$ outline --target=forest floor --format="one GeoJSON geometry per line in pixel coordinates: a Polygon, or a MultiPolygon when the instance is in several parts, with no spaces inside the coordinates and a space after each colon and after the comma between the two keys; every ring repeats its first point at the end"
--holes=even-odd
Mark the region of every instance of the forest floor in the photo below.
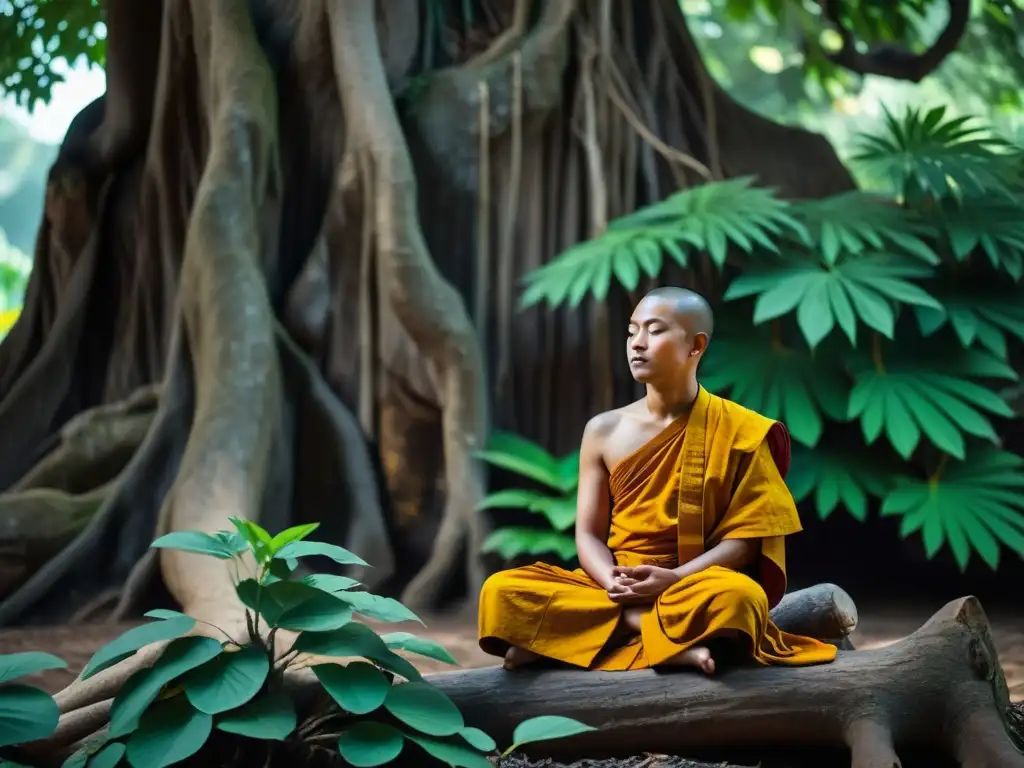
{"type": "MultiPolygon", "coordinates": [[[[25,681],[55,692],[71,681],[98,648],[135,624],[83,624],[75,626],[40,627],[0,630],[0,654],[37,650],[54,653],[68,662],[68,669],[48,672],[25,681]]],[[[860,623],[852,638],[858,650],[876,648],[896,641],[918,629],[941,605],[925,605],[921,603],[879,604],[859,605],[860,623]]],[[[993,636],[1014,702],[1024,702],[1024,610],[989,608],[987,612],[993,629],[993,636]]],[[[481,652],[477,646],[475,619],[471,614],[424,617],[427,627],[416,634],[430,637],[445,646],[464,668],[494,665],[497,660],[481,652]]],[[[698,762],[681,757],[660,755],[640,755],[632,758],[610,761],[583,761],[573,764],[570,768],[740,768],[738,763],[698,762]]],[[[547,760],[533,761],[514,756],[501,762],[501,768],[558,768],[559,764],[547,760]]],[[[804,768],[807,763],[795,763],[788,759],[776,760],[762,756],[752,760],[748,765],[764,768],[804,768]]],[[[415,663],[424,673],[449,670],[451,666],[414,656],[415,663]]],[[[809,764],[823,768],[820,758],[809,764]]],[[[841,764],[849,765],[847,756],[841,764]]]]}

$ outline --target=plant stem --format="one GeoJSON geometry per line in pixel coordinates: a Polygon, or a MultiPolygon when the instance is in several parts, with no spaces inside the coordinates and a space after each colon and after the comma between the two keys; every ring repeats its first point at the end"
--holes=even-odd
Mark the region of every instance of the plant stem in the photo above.
{"type": "Polygon", "coordinates": [[[885,375],[886,372],[882,350],[881,334],[875,332],[872,337],[872,350],[871,354],[873,363],[876,371],[881,375],[885,375]]]}

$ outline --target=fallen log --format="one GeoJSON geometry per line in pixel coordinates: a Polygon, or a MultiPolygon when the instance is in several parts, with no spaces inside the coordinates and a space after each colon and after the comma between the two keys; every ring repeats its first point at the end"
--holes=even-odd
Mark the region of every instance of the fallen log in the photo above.
{"type": "Polygon", "coordinates": [[[501,743],[510,743],[513,729],[523,719],[543,715],[570,715],[598,730],[568,739],[537,744],[530,753],[568,759],[619,754],[629,744],[634,750],[683,754],[725,747],[849,747],[854,768],[900,768],[896,749],[940,748],[966,768],[1024,768],[1024,735],[1011,723],[1012,711],[1005,679],[991,640],[988,621],[978,600],[969,596],[947,604],[912,635],[878,650],[841,652],[832,664],[808,667],[740,667],[709,678],[690,671],[591,672],[523,669],[509,672],[497,667],[431,675],[429,681],[448,694],[465,714],[467,725],[484,728],[501,743]]]}

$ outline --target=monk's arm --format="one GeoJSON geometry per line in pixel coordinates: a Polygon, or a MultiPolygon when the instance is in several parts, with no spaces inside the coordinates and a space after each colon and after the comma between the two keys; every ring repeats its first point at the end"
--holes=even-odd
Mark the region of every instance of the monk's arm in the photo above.
{"type": "Polygon", "coordinates": [[[737,571],[741,571],[752,563],[759,554],[760,544],[760,539],[744,539],[728,539],[723,541],[698,557],[674,569],[674,573],[681,579],[700,572],[712,566],[721,566],[737,571]]]}
{"type": "Polygon", "coordinates": [[[602,425],[598,417],[589,422],[585,428],[581,444],[575,537],[580,565],[587,574],[605,589],[609,589],[614,580],[612,569],[616,563],[606,542],[610,523],[610,502],[609,475],[602,456],[602,425]]]}

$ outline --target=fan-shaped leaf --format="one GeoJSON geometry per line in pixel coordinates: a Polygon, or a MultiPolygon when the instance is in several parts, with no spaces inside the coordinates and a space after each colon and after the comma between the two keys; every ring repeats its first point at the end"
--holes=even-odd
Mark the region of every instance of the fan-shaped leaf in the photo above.
{"type": "Polygon", "coordinates": [[[864,253],[896,250],[921,259],[931,264],[939,264],[940,258],[925,241],[935,236],[934,229],[921,221],[911,212],[892,201],[862,192],[856,191],[839,194],[820,200],[801,202],[795,209],[805,222],[813,240],[820,248],[825,265],[835,265],[842,256],[856,256],[864,253]]]}
{"type": "Polygon", "coordinates": [[[755,295],[754,324],[761,324],[797,309],[799,326],[809,345],[814,348],[830,333],[837,322],[852,344],[856,342],[856,319],[892,339],[895,325],[894,302],[942,310],[942,305],[909,279],[930,277],[932,270],[927,266],[899,260],[880,254],[866,254],[824,269],[819,263],[788,261],[775,270],[763,269],[743,274],[731,283],[724,296],[726,301],[755,295]]]}
{"type": "Polygon", "coordinates": [[[819,447],[814,450],[795,449],[791,466],[786,482],[795,500],[799,503],[813,495],[819,518],[826,519],[841,504],[856,520],[863,521],[867,519],[868,495],[882,498],[892,481],[881,463],[869,457],[846,450],[839,450],[829,447],[819,447]]]}
{"type": "Polygon", "coordinates": [[[945,312],[940,312],[924,307],[914,308],[922,335],[929,336],[949,323],[961,344],[967,348],[978,342],[994,354],[1005,360],[1008,355],[1007,334],[1014,336],[1019,341],[1024,342],[1024,294],[1005,298],[960,293],[941,297],[945,312]]]}
{"type": "Polygon", "coordinates": [[[884,499],[882,515],[902,515],[901,534],[905,536],[921,530],[927,553],[930,558],[947,543],[960,567],[965,569],[974,551],[994,570],[998,567],[1000,543],[1024,558],[1024,458],[992,447],[978,446],[971,449],[963,463],[950,463],[941,474],[929,479],[903,478],[884,499]]]}
{"type": "Polygon", "coordinates": [[[1020,215],[1024,200],[1019,195],[1004,201],[994,199],[989,195],[966,199],[961,206],[949,206],[940,217],[954,255],[961,261],[965,260],[980,248],[994,268],[1003,270],[1017,282],[1024,273],[1024,220],[1020,215]]]}
{"type": "Polygon", "coordinates": [[[717,338],[709,348],[701,369],[701,384],[711,391],[722,394],[727,393],[731,399],[766,416],[784,422],[795,440],[809,446],[817,445],[824,430],[823,414],[838,420],[846,420],[848,386],[845,376],[838,365],[829,365],[828,358],[815,360],[804,350],[789,350],[757,330],[746,334],[731,333],[724,338],[717,338]]]}

